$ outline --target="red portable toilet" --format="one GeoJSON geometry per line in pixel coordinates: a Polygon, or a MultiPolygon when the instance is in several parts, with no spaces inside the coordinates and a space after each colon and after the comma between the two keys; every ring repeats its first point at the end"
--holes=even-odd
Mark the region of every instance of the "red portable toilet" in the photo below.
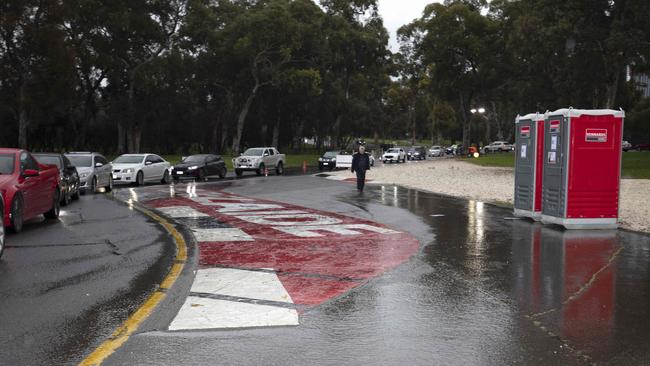
{"type": "Polygon", "coordinates": [[[568,229],[612,229],[618,227],[619,196],[624,112],[613,110],[582,110],[569,108],[546,113],[544,132],[544,153],[542,209],[542,223],[559,224],[568,229]]]}
{"type": "Polygon", "coordinates": [[[518,217],[529,217],[537,220],[541,219],[542,203],[542,193],[544,137],[544,122],[545,118],[544,114],[535,113],[522,116],[517,116],[515,123],[516,129],[515,146],[516,144],[515,161],[515,181],[514,204],[514,215],[518,217]]]}

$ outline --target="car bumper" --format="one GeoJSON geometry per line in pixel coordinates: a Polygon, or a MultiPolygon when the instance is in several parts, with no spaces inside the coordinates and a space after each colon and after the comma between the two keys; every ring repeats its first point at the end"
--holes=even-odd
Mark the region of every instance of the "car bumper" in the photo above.
{"type": "Polygon", "coordinates": [[[137,177],[137,173],[123,173],[119,172],[121,173],[112,173],[113,182],[116,184],[125,183],[132,183],[136,181],[137,177]]]}
{"type": "Polygon", "coordinates": [[[171,173],[172,178],[176,180],[187,179],[193,179],[197,177],[198,175],[198,169],[194,169],[196,170],[173,170],[171,173]]]}

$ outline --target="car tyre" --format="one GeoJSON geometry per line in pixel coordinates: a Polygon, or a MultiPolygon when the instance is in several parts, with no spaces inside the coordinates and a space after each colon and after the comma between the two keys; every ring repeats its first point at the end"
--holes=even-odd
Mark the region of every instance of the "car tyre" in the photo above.
{"type": "Polygon", "coordinates": [[[23,227],[23,204],[21,196],[15,196],[11,204],[10,219],[11,228],[14,233],[18,233],[22,231],[23,227]]]}
{"type": "Polygon", "coordinates": [[[45,218],[50,219],[56,219],[59,217],[60,209],[60,192],[58,188],[57,188],[54,194],[53,204],[52,208],[48,211],[44,213],[45,218]]]}
{"type": "Polygon", "coordinates": [[[62,206],[66,206],[70,204],[72,200],[72,198],[70,194],[67,189],[66,189],[64,193],[63,192],[63,197],[61,201],[62,206]]]}
{"type": "Polygon", "coordinates": [[[280,161],[276,167],[276,174],[279,175],[283,175],[284,172],[283,163],[281,162],[280,161]]]}
{"type": "Polygon", "coordinates": [[[109,176],[109,182],[107,186],[106,187],[106,192],[111,192],[113,188],[113,184],[114,184],[112,176],[109,176]]]}
{"type": "Polygon", "coordinates": [[[136,180],[135,185],[138,186],[143,186],[144,184],[144,179],[143,172],[141,171],[139,171],[136,176],[136,180]]]}
{"type": "Polygon", "coordinates": [[[220,179],[224,179],[226,177],[227,173],[227,169],[224,165],[219,171],[218,175],[220,179]]]}
{"type": "Polygon", "coordinates": [[[90,192],[91,193],[96,193],[97,189],[97,177],[95,176],[94,175],[91,181],[90,192]]]}
{"type": "Polygon", "coordinates": [[[198,172],[197,177],[197,181],[203,182],[207,180],[206,177],[205,170],[201,169],[198,172]]]}
{"type": "Polygon", "coordinates": [[[235,169],[235,173],[237,177],[241,177],[243,174],[242,170],[240,169],[235,169]]]}
{"type": "Polygon", "coordinates": [[[161,184],[165,184],[166,185],[170,184],[170,177],[168,169],[167,171],[166,169],[161,180],[161,184]]]}
{"type": "Polygon", "coordinates": [[[257,168],[256,173],[259,177],[260,176],[265,173],[264,172],[265,166],[264,163],[260,164],[258,170],[257,168]]]}

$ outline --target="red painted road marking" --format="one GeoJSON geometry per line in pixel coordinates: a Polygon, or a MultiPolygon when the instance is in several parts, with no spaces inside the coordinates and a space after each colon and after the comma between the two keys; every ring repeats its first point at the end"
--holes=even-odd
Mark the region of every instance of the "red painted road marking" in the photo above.
{"type": "Polygon", "coordinates": [[[230,267],[244,269],[274,269],[296,305],[316,306],[332,298],[339,296],[408,260],[419,249],[419,242],[412,236],[370,221],[287,204],[249,198],[214,190],[198,189],[186,197],[158,199],[144,203],[155,208],[184,207],[177,216],[185,212],[197,220],[206,218],[199,213],[206,214],[219,224],[244,233],[247,241],[237,240],[237,236],[229,236],[227,241],[207,241],[210,232],[219,233],[219,228],[202,228],[196,229],[203,241],[199,242],[199,263],[202,268],[219,267],[230,267]]]}

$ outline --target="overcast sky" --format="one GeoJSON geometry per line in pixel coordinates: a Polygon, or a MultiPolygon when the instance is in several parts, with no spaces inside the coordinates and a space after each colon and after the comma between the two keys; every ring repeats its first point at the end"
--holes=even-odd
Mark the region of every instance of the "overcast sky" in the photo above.
{"type": "Polygon", "coordinates": [[[430,3],[437,2],[442,2],[439,0],[379,0],[379,10],[384,22],[385,27],[387,28],[391,35],[390,46],[393,51],[398,51],[398,46],[396,40],[396,30],[403,25],[411,22],[412,20],[421,16],[425,6],[430,3]]]}

